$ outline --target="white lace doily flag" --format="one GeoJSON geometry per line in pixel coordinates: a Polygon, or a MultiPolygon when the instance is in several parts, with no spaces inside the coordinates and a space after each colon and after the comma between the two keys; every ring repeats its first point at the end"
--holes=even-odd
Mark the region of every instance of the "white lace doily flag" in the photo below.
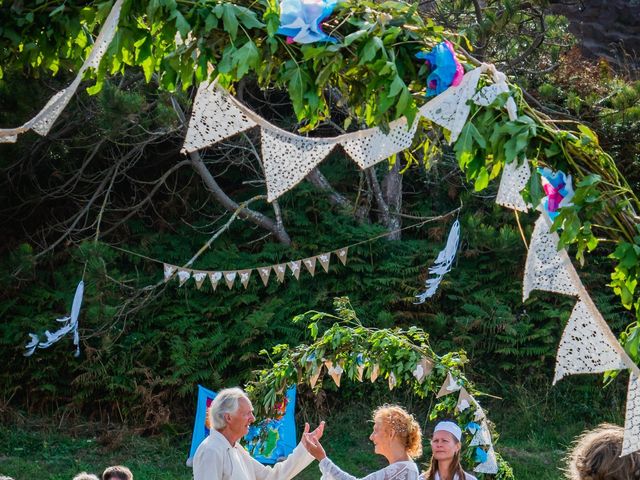
{"type": "Polygon", "coordinates": [[[15,143],[17,140],[17,134],[22,132],[17,129],[0,129],[0,143],[15,143]]]}
{"type": "Polygon", "coordinates": [[[470,110],[470,106],[468,102],[475,94],[480,75],[487,67],[478,67],[471,71],[466,73],[458,86],[451,87],[428,102],[419,109],[420,115],[449,130],[450,132],[450,143],[454,143],[466,123],[470,110]]]}
{"type": "Polygon", "coordinates": [[[321,265],[326,273],[328,273],[329,266],[330,262],[330,253],[325,253],[317,256],[317,258],[320,262],[321,265]]]}
{"type": "MultiPolygon", "coordinates": [[[[611,333],[602,331],[601,327],[582,300],[579,300],[575,306],[563,333],[558,349],[553,384],[567,375],[586,373],[602,373],[607,371],[624,369],[626,366],[620,354],[611,343],[611,333]]],[[[617,342],[614,337],[613,341],[617,342]]]]}
{"type": "Polygon", "coordinates": [[[302,261],[305,266],[311,275],[313,277],[315,273],[316,261],[318,259],[314,256],[315,257],[311,257],[304,259],[302,261]]]}
{"type": "Polygon", "coordinates": [[[557,248],[559,238],[555,232],[549,232],[549,225],[543,214],[536,221],[530,244],[526,262],[523,283],[523,301],[527,300],[532,290],[539,290],[570,295],[578,295],[578,290],[570,278],[569,269],[573,269],[567,254],[561,255],[557,248]]]}
{"type": "Polygon", "coordinates": [[[269,279],[269,278],[271,271],[271,266],[266,266],[268,267],[260,267],[257,269],[263,283],[265,287],[267,286],[269,279]]]}
{"type": "Polygon", "coordinates": [[[218,272],[212,272],[208,274],[212,287],[214,291],[216,290],[219,282],[222,278],[223,276],[222,272],[216,271],[218,272]]]}
{"type": "Polygon", "coordinates": [[[301,260],[296,260],[298,261],[290,261],[288,264],[289,269],[290,269],[293,276],[298,280],[300,275],[301,267],[301,260]]]}
{"type": "Polygon", "coordinates": [[[171,279],[177,270],[178,267],[168,264],[165,263],[163,267],[164,267],[164,281],[166,282],[171,279]]]}
{"type": "Polygon", "coordinates": [[[250,269],[245,269],[247,270],[242,270],[238,271],[238,273],[241,283],[244,286],[245,290],[248,286],[252,270],[250,269]]]}
{"type": "Polygon", "coordinates": [[[330,152],[337,143],[331,139],[318,139],[302,137],[280,130],[272,130],[263,126],[261,130],[262,146],[262,158],[267,188],[267,200],[271,202],[292,188],[305,178],[330,152]]]}
{"type": "Polygon", "coordinates": [[[236,134],[256,126],[256,122],[247,115],[235,102],[231,101],[231,96],[213,82],[202,82],[198,89],[194,102],[187,132],[181,152],[192,152],[207,147],[236,134]]]}
{"type": "Polygon", "coordinates": [[[466,410],[472,406],[473,402],[473,397],[467,392],[465,388],[461,388],[459,393],[458,400],[456,407],[457,412],[462,412],[466,410]]]}
{"type": "Polygon", "coordinates": [[[461,389],[461,387],[453,377],[450,372],[447,372],[447,376],[443,384],[436,397],[437,398],[453,393],[461,389]]]}
{"type": "Polygon", "coordinates": [[[184,285],[191,277],[191,272],[187,270],[180,269],[177,271],[177,275],[179,280],[179,285],[180,287],[184,285]]]}
{"type": "Polygon", "coordinates": [[[522,164],[518,166],[516,161],[509,163],[505,163],[496,199],[496,203],[507,208],[524,212],[528,212],[528,207],[520,192],[525,188],[531,176],[531,172],[528,161],[525,159],[522,164]]]}
{"type": "Polygon", "coordinates": [[[207,273],[205,272],[196,272],[192,275],[195,281],[197,289],[200,290],[204,282],[204,281],[207,277],[207,273]]]}
{"type": "Polygon", "coordinates": [[[628,388],[625,421],[625,427],[622,450],[621,457],[634,452],[640,450],[640,383],[637,376],[630,372],[630,376],[628,388]]]}
{"type": "Polygon", "coordinates": [[[389,131],[386,135],[380,128],[372,128],[341,136],[340,144],[348,155],[364,170],[388,158],[393,155],[410,147],[414,138],[418,123],[417,118],[409,128],[406,116],[389,123],[389,131]]]}
{"type": "Polygon", "coordinates": [[[470,446],[477,446],[492,445],[491,434],[488,425],[486,421],[482,421],[479,429],[477,429],[469,445],[470,446]]]}
{"type": "Polygon", "coordinates": [[[232,289],[234,285],[235,280],[237,276],[237,271],[224,271],[222,272],[225,282],[229,289],[232,289]]]}
{"type": "Polygon", "coordinates": [[[113,6],[89,54],[72,83],[69,86],[53,95],[51,98],[35,117],[25,123],[22,127],[12,130],[5,130],[5,132],[12,132],[3,135],[0,131],[0,142],[3,142],[2,138],[15,142],[17,136],[13,132],[20,133],[31,129],[43,136],[48,134],[53,124],[72,98],[81,82],[84,72],[90,67],[96,68],[99,64],[103,56],[114,37],[119,20],[123,0],[117,0],[113,6]]]}
{"type": "Polygon", "coordinates": [[[274,271],[276,275],[277,280],[281,283],[285,282],[284,281],[286,270],[286,264],[279,264],[273,266],[274,271]]]}
{"type": "Polygon", "coordinates": [[[493,446],[490,446],[487,452],[487,460],[484,462],[478,465],[474,468],[474,472],[480,473],[491,474],[496,474],[498,471],[498,467],[497,460],[493,446]]]}
{"type": "Polygon", "coordinates": [[[345,248],[339,250],[333,253],[338,257],[338,258],[343,265],[346,265],[347,260],[348,248],[349,247],[345,247],[345,248]]]}

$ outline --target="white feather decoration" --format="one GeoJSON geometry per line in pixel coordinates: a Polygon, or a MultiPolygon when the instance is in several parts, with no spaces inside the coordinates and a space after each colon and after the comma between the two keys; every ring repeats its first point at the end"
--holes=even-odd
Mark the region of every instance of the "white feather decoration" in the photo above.
{"type": "Polygon", "coordinates": [[[419,304],[424,303],[426,299],[431,297],[435,294],[444,275],[451,270],[459,244],[460,232],[460,225],[457,218],[450,230],[445,248],[439,252],[438,256],[433,266],[429,268],[429,274],[435,276],[426,280],[425,283],[426,290],[415,297],[419,300],[414,304],[419,304]]]}

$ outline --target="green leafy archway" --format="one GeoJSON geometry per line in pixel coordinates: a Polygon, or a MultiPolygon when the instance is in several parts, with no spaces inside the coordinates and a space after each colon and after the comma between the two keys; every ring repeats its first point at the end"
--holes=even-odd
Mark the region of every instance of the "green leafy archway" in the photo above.
{"type": "MultiPolygon", "coordinates": [[[[429,419],[454,418],[463,428],[464,457],[466,466],[473,468],[475,448],[468,448],[474,436],[465,426],[477,422],[486,423],[486,413],[472,396],[481,394],[464,374],[463,367],[468,360],[464,351],[455,351],[438,356],[430,346],[428,333],[418,327],[385,329],[374,329],[363,325],[347,298],[336,298],[334,304],[336,314],[311,311],[295,317],[294,321],[307,323],[313,343],[294,346],[282,345],[275,346],[272,352],[261,352],[270,358],[272,364],[257,373],[257,378],[247,386],[247,391],[253,400],[257,416],[265,419],[277,415],[284,405],[287,388],[293,385],[308,384],[316,393],[323,387],[323,381],[334,381],[338,387],[345,376],[351,381],[378,381],[387,382],[390,388],[410,388],[418,397],[423,398],[437,394],[439,399],[430,412],[429,419]],[[319,323],[325,321],[334,322],[320,334],[319,323]],[[458,389],[450,391],[446,389],[453,379],[458,389]],[[467,397],[466,404],[462,405],[463,397],[467,397]]],[[[511,467],[500,455],[496,454],[498,469],[495,479],[514,479],[511,467]]],[[[493,451],[492,439],[489,448],[493,451]]]]}

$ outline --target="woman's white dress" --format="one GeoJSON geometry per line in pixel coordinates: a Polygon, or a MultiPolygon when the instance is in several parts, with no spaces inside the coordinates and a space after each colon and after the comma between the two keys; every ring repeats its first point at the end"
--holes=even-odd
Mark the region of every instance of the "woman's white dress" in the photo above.
{"type": "Polygon", "coordinates": [[[360,479],[345,472],[336,465],[327,457],[326,457],[318,463],[322,476],[321,480],[418,480],[419,473],[417,465],[412,461],[402,461],[393,463],[382,469],[372,473],[360,479]]]}

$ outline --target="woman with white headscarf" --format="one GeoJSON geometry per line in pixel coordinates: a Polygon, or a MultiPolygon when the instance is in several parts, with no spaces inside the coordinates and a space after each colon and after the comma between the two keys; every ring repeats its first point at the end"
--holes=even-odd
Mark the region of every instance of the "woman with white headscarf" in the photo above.
{"type": "Polygon", "coordinates": [[[462,432],[460,428],[456,423],[449,421],[441,421],[436,426],[431,440],[432,456],[428,470],[420,475],[419,480],[478,480],[474,476],[468,473],[463,470],[460,461],[461,440],[462,432]]]}

